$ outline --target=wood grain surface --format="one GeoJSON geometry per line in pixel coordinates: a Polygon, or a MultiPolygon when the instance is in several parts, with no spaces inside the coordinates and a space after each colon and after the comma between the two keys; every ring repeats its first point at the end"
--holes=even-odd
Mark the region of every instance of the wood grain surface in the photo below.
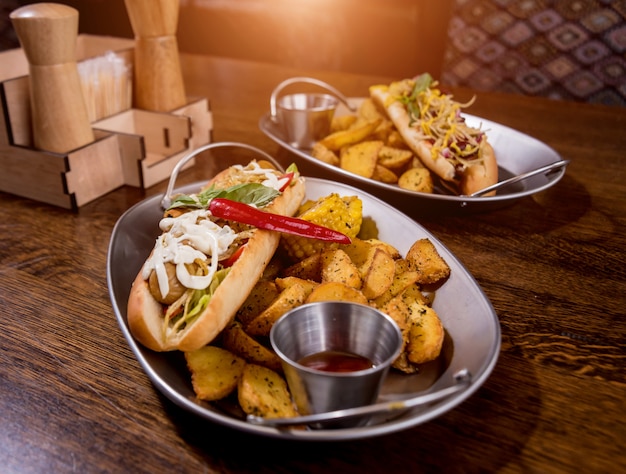
{"type": "MultiPolygon", "coordinates": [[[[326,443],[287,442],[249,435],[198,419],[169,402],[151,384],[126,343],[111,308],[105,277],[107,248],[114,224],[125,210],[146,197],[165,191],[166,182],[145,191],[130,187],[121,188],[81,208],[75,213],[0,192],[0,303],[2,317],[0,341],[0,469],[4,473],[74,472],[349,473],[491,472],[514,473],[602,473],[626,471],[626,370],[626,244],[626,110],[508,95],[480,93],[470,113],[510,126],[546,142],[571,162],[563,179],[555,187],[501,209],[473,215],[437,213],[386,197],[438,237],[472,273],[496,309],[502,328],[502,349],[493,374],[471,398],[453,410],[425,424],[393,434],[364,440],[326,443]]],[[[257,63],[202,56],[182,56],[182,67],[188,95],[209,97],[214,115],[214,141],[240,141],[262,148],[287,163],[294,159],[260,132],[257,121],[268,110],[271,91],[284,78],[308,74],[331,83],[349,96],[364,96],[370,84],[393,79],[289,69],[257,63]]],[[[207,179],[212,170],[208,161],[199,160],[197,165],[181,174],[180,184],[207,179]]],[[[303,172],[326,178],[325,174],[303,165],[303,172]]],[[[472,91],[453,91],[458,99],[470,98],[472,91]]]]}

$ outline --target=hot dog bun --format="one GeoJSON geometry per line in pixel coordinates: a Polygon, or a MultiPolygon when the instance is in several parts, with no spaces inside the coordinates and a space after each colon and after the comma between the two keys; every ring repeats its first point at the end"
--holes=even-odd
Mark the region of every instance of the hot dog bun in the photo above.
{"type": "MultiPolygon", "coordinates": [[[[140,270],[132,285],[127,308],[128,325],[132,335],[143,345],[155,351],[170,351],[174,350],[191,351],[201,348],[213,340],[229,323],[256,283],[275,252],[281,235],[277,232],[255,229],[247,242],[241,255],[232,266],[228,274],[216,289],[207,305],[198,317],[188,326],[174,333],[164,332],[164,307],[151,294],[148,282],[140,270]]],[[[299,177],[263,210],[277,214],[293,216],[304,198],[305,189],[304,179],[299,177]]],[[[228,169],[212,179],[211,183],[222,184],[229,182],[228,169]]]]}
{"type": "MultiPolygon", "coordinates": [[[[463,195],[470,195],[498,182],[498,167],[494,150],[492,146],[486,140],[481,145],[482,164],[470,166],[462,173],[459,185],[459,192],[463,195]]],[[[484,196],[490,196],[495,195],[495,191],[484,194],[484,196]]]]}
{"type": "MultiPolygon", "coordinates": [[[[378,85],[370,87],[370,95],[379,108],[385,112],[407,144],[425,166],[447,184],[447,187],[462,195],[469,195],[497,182],[498,178],[498,170],[495,153],[491,145],[487,141],[486,136],[482,135],[478,146],[477,154],[474,159],[465,161],[460,166],[458,161],[444,156],[444,149],[440,146],[433,154],[433,143],[436,141],[428,123],[422,124],[420,120],[411,117],[405,104],[390,90],[390,86],[382,85],[378,85]]],[[[466,127],[461,120],[458,127],[466,127]]],[[[445,95],[439,95],[445,99],[445,95]]],[[[446,153],[450,154],[449,148],[446,153]]]]}

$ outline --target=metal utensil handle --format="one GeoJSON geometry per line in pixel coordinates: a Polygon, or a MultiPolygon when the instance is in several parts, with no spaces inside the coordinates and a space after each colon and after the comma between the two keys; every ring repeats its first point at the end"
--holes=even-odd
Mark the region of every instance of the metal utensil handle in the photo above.
{"type": "Polygon", "coordinates": [[[501,181],[469,195],[467,197],[478,197],[497,189],[526,179],[539,174],[551,172],[566,166],[569,162],[569,160],[561,160],[525,173],[517,175],[508,179],[501,181]]]}
{"type": "Polygon", "coordinates": [[[359,407],[309,415],[285,418],[267,418],[251,415],[246,416],[247,421],[255,425],[274,426],[283,426],[304,425],[336,421],[361,416],[390,412],[412,408],[421,405],[437,401],[452,395],[468,387],[471,382],[471,375],[467,369],[463,369],[455,375],[455,384],[440,390],[407,399],[380,403],[359,407]]]}
{"type": "Polygon", "coordinates": [[[349,103],[348,99],[338,90],[334,87],[318,79],[307,77],[292,77],[281,82],[273,91],[270,98],[270,114],[272,121],[277,122],[277,109],[276,102],[280,91],[289,85],[296,83],[307,83],[316,85],[330,92],[334,95],[352,111],[356,111],[355,107],[349,103]]]}
{"type": "Polygon", "coordinates": [[[263,151],[253,146],[237,142],[217,142],[199,147],[183,157],[176,165],[172,171],[167,189],[161,202],[161,206],[166,210],[171,205],[173,192],[176,180],[180,171],[192,158],[205,151],[217,148],[234,147],[243,148],[254,152],[262,156],[269,161],[279,170],[284,171],[283,167],[275,158],[263,151]]]}

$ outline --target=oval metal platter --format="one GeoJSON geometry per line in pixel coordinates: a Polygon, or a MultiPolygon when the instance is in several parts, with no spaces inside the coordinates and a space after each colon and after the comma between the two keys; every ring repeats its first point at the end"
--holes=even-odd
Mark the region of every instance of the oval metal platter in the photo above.
{"type": "MultiPolygon", "coordinates": [[[[379,238],[394,245],[404,255],[414,241],[421,238],[429,238],[451,268],[451,277],[437,291],[433,306],[442,320],[446,333],[443,351],[438,360],[424,365],[417,374],[409,375],[392,372],[386,380],[380,396],[382,400],[406,398],[452,385],[455,372],[466,370],[471,373],[472,381],[466,388],[440,401],[397,413],[372,418],[368,425],[343,429],[297,429],[260,426],[247,422],[235,403],[208,403],[197,400],[193,391],[190,375],[181,352],[157,353],[145,348],[135,341],[129,331],[126,315],[126,308],[131,284],[151,250],[160,231],[158,225],[162,212],[161,201],[164,195],[156,195],[137,204],[124,213],[115,225],[109,245],[107,263],[107,280],[112,306],[122,332],[141,366],[155,387],[178,406],[202,418],[234,429],[267,437],[313,441],[343,440],[372,437],[403,430],[426,422],[458,406],[474,393],[490,375],[496,363],[500,348],[500,328],[497,316],[490,302],[473,277],[453,254],[427,230],[396,209],[370,194],[345,184],[314,178],[307,178],[307,199],[315,199],[333,193],[359,196],[363,203],[363,213],[370,226],[376,225],[379,238]]],[[[199,191],[202,182],[178,188],[177,192],[191,193],[199,191]]]]}
{"type": "MultiPolygon", "coordinates": [[[[473,197],[452,195],[439,190],[432,194],[413,191],[358,175],[333,165],[321,161],[311,156],[311,150],[294,147],[287,142],[281,125],[274,122],[269,112],[259,119],[259,128],[263,133],[285,149],[293,153],[299,158],[336,176],[339,181],[351,180],[357,185],[366,185],[368,190],[380,197],[385,193],[426,205],[444,209],[475,211],[480,212],[503,207],[523,198],[547,189],[556,184],[565,175],[566,163],[556,151],[544,143],[530,136],[498,123],[469,114],[463,114],[468,124],[474,127],[479,127],[484,130],[495,152],[498,163],[500,181],[549,165],[561,163],[559,167],[551,172],[536,175],[498,190],[496,196],[483,196],[473,197]]],[[[337,117],[350,112],[343,104],[339,104],[336,111],[337,117]]],[[[362,98],[349,98],[349,103],[356,107],[365,99],[362,98]]]]}

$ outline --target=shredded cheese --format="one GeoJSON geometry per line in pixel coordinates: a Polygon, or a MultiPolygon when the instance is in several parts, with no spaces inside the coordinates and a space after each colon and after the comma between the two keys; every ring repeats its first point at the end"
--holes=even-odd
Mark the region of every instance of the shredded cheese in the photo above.
{"type": "Polygon", "coordinates": [[[471,163],[481,162],[482,158],[480,153],[482,140],[484,133],[481,129],[468,126],[461,114],[461,110],[471,105],[475,98],[465,104],[454,101],[451,95],[444,94],[437,87],[437,82],[432,82],[428,88],[411,97],[416,82],[410,78],[392,84],[389,89],[390,93],[394,94],[394,100],[400,100],[407,108],[412,126],[422,134],[423,139],[431,141],[431,155],[434,160],[441,158],[449,160],[458,168],[464,169],[471,163]]]}

